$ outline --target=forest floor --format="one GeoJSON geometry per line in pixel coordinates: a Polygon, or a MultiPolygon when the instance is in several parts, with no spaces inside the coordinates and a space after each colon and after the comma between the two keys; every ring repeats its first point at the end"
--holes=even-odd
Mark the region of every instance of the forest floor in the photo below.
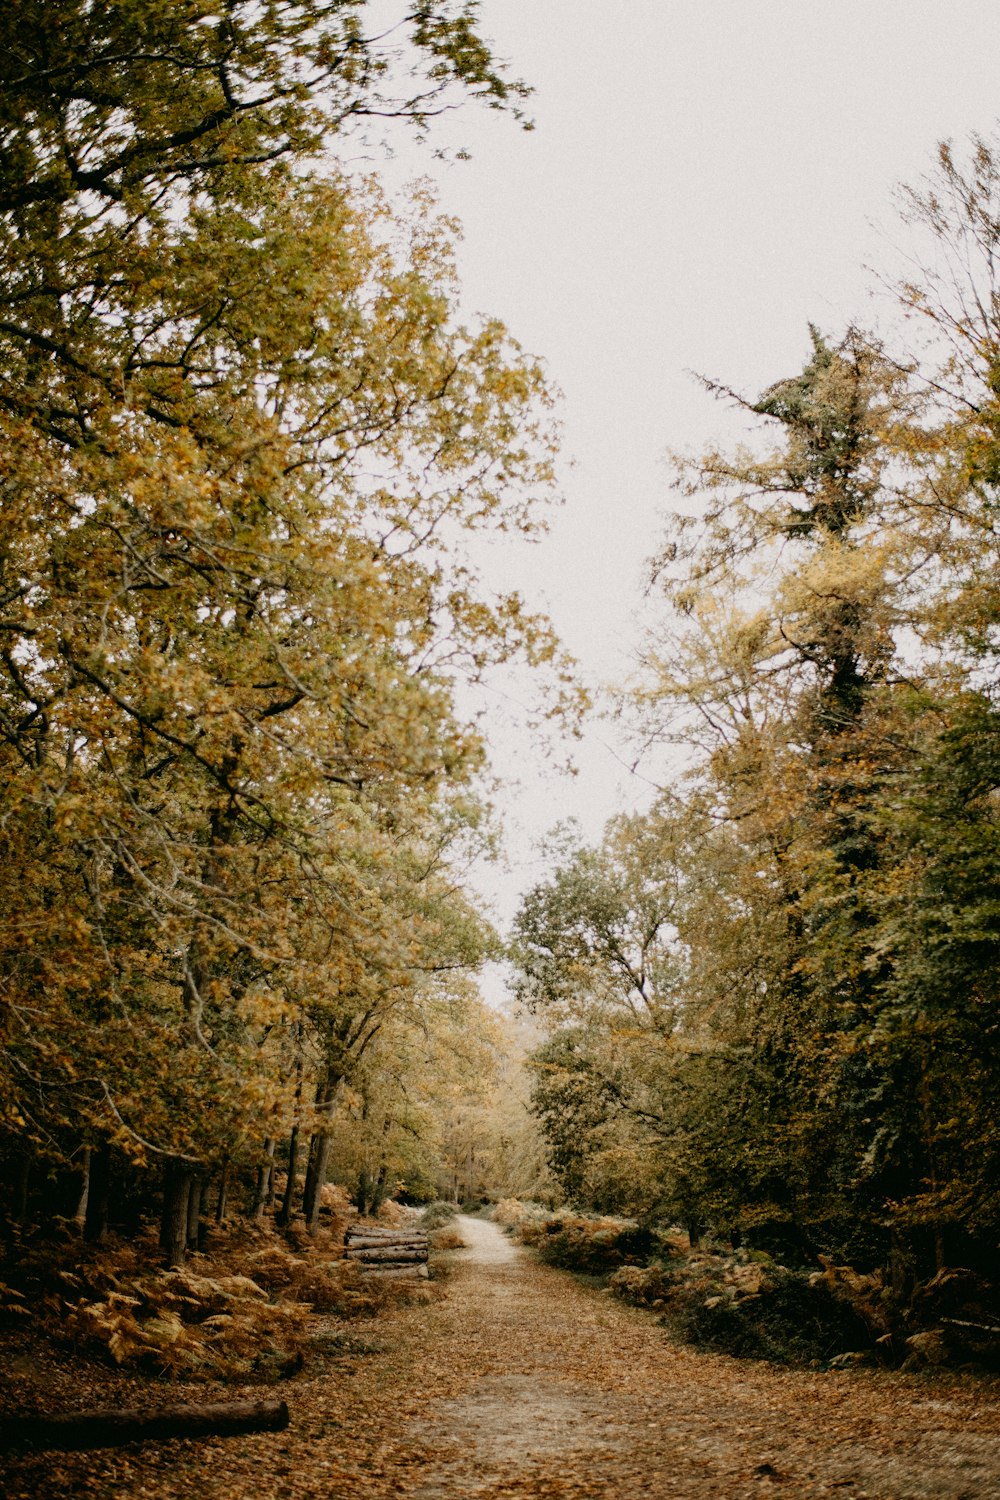
{"type": "MultiPolygon", "coordinates": [[[[82,1454],[25,1456],[10,1463],[2,1492],[11,1500],[82,1496],[103,1500],[158,1500],[194,1494],[201,1500],[330,1500],[408,1495],[422,1500],[574,1497],[578,1500],[741,1500],[768,1495],[886,1500],[1000,1500],[1000,1384],[961,1376],[786,1369],[693,1351],[676,1344],[651,1313],[617,1303],[603,1291],[539,1263],[489,1223],[461,1217],[457,1224],[469,1248],[453,1253],[443,1295],[354,1322],[338,1357],[276,1389],[291,1406],[291,1426],[283,1433],[214,1440],[178,1441],[82,1454]]],[[[204,1384],[195,1390],[172,1388],[165,1399],[214,1397],[204,1384]]],[[[100,1393],[90,1390],[78,1404],[91,1406],[100,1393]]]]}

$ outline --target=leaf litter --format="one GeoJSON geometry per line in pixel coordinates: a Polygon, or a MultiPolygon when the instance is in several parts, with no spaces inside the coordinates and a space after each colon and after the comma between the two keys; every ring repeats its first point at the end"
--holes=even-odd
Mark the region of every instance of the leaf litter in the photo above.
{"type": "MultiPolygon", "coordinates": [[[[9,1500],[60,1500],[71,1495],[103,1500],[159,1500],[195,1493],[208,1500],[242,1500],[265,1493],[276,1500],[315,1500],[349,1496],[471,1500],[632,1500],[742,1500],[746,1497],[849,1497],[853,1500],[994,1500],[1000,1493],[1000,1383],[942,1373],[906,1375],[870,1370],[802,1371],[698,1352],[675,1343],[652,1315],[545,1265],[507,1242],[496,1226],[465,1217],[458,1226],[468,1249],[452,1252],[449,1277],[370,1319],[353,1319],[349,1338],[330,1319],[314,1360],[283,1389],[293,1412],[288,1432],[227,1440],[176,1441],[87,1454],[25,1456],[10,1463],[4,1491],[9,1500]]],[[[173,1383],[170,1399],[211,1399],[211,1386],[173,1383]]],[[[99,1390],[88,1390],[89,1405],[102,1398],[99,1390]]]]}

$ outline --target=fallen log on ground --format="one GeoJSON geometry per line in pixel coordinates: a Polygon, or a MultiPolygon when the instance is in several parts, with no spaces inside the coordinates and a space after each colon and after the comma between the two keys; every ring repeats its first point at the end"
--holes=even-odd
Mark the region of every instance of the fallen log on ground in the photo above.
{"type": "Polygon", "coordinates": [[[245,1434],[260,1431],[280,1431],[289,1425],[288,1404],[275,1400],[241,1400],[199,1405],[179,1404],[149,1411],[101,1409],[45,1416],[24,1416],[7,1418],[0,1422],[0,1451],[24,1448],[71,1451],[120,1446],[128,1442],[245,1434]]]}
{"type": "Polygon", "coordinates": [[[367,1263],[376,1263],[386,1261],[406,1262],[411,1261],[427,1261],[429,1252],[428,1247],[409,1246],[397,1246],[355,1249],[350,1246],[346,1251],[347,1258],[367,1263]]]}
{"type": "Polygon", "coordinates": [[[366,1278],[416,1278],[429,1279],[429,1273],[427,1265],[423,1263],[412,1264],[367,1265],[363,1267],[366,1278]]]}
{"type": "Polygon", "coordinates": [[[401,1239],[386,1240],[350,1239],[345,1242],[345,1249],[349,1252],[362,1252],[366,1251],[396,1248],[411,1249],[426,1248],[429,1243],[426,1236],[401,1239]]]}
{"type": "Polygon", "coordinates": [[[427,1236],[417,1230],[398,1230],[380,1235],[372,1232],[354,1233],[349,1230],[342,1242],[353,1247],[361,1247],[361,1245],[427,1245],[427,1236]]]}

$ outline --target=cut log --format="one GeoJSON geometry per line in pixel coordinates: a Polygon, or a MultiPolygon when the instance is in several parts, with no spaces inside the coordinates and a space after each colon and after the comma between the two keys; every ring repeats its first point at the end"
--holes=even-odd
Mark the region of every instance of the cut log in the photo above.
{"type": "Polygon", "coordinates": [[[429,1248],[428,1241],[411,1240],[409,1241],[393,1241],[367,1242],[349,1241],[345,1246],[345,1253],[349,1255],[354,1254],[361,1254],[376,1253],[386,1250],[403,1250],[407,1251],[420,1250],[426,1252],[429,1248]]]}
{"type": "Polygon", "coordinates": [[[429,1279],[429,1272],[427,1266],[423,1263],[419,1264],[362,1265],[362,1269],[366,1278],[418,1278],[429,1279]]]}
{"type": "Polygon", "coordinates": [[[0,1452],[20,1448],[69,1451],[119,1446],[129,1442],[159,1440],[181,1437],[226,1436],[261,1431],[280,1431],[289,1425],[288,1404],[275,1400],[241,1400],[199,1405],[183,1404],[157,1408],[149,1411],[100,1409],[46,1416],[24,1416],[8,1418],[0,1422],[0,1452]]]}
{"type": "Polygon", "coordinates": [[[409,1246],[356,1249],[348,1248],[346,1252],[347,1258],[363,1264],[385,1262],[425,1262],[428,1258],[428,1248],[409,1246]]]}
{"type": "Polygon", "coordinates": [[[345,1238],[349,1240],[380,1241],[392,1241],[408,1239],[418,1240],[427,1238],[426,1234],[420,1231],[412,1231],[398,1230],[390,1232],[356,1231],[348,1231],[345,1238]]]}
{"type": "Polygon", "coordinates": [[[418,1231],[350,1231],[345,1236],[345,1242],[353,1244],[373,1244],[415,1242],[427,1242],[428,1237],[425,1233],[418,1231]]]}

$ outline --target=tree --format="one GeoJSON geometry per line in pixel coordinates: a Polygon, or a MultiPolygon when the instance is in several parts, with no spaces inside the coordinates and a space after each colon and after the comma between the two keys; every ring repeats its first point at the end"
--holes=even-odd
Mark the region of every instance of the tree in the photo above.
{"type": "Polygon", "coordinates": [[[447,881],[432,850],[482,765],[482,742],[454,709],[453,682],[517,653],[551,659],[551,634],[515,598],[486,599],[460,552],[465,529],[533,525],[533,498],[550,483],[549,399],[539,369],[494,321],[469,330],[456,324],[449,234],[423,193],[395,216],[372,184],[348,183],[323,154],[348,122],[386,113],[423,121],[457,84],[511,105],[522,91],[504,82],[474,29],[474,5],[417,6],[406,13],[412,65],[427,82],[401,91],[395,48],[365,37],[361,4],[200,7],[176,15],[137,0],[108,9],[71,4],[9,18],[0,189],[0,422],[9,459],[2,479],[0,749],[9,847],[0,948],[10,1003],[3,1037],[9,1152],[61,1160],[83,1143],[110,1143],[137,1163],[171,1162],[178,1219],[192,1174],[256,1149],[293,1110],[298,1065],[331,1068],[312,1034],[327,1011],[364,1014],[372,992],[406,993],[443,952],[447,881]]]}
{"type": "Polygon", "coordinates": [[[607,1207],[598,1164],[614,1157],[640,1200],[683,1211],[726,1234],[749,1237],[784,1256],[824,1253],[890,1269],[897,1292],[948,1262],[986,1266],[996,1228],[994,904],[996,888],[995,564],[996,234],[999,173],[993,148],[978,141],[967,164],[943,149],[936,178],[906,198],[910,218],[930,231],[936,257],[902,295],[938,341],[919,358],[900,359],[855,331],[835,345],[815,332],[803,372],[739,406],[778,435],[773,446],[707,456],[677,471],[688,510],[676,517],[652,572],[670,612],[648,651],[638,701],[644,739],[683,745],[687,764],[670,795],[676,818],[664,833],[661,805],[636,823],[630,835],[663,858],[622,859],[620,823],[609,828],[603,848],[564,858],[552,879],[527,897],[518,923],[524,992],[553,1004],[556,1031],[539,1056],[538,1106],[561,1178],[580,1200],[607,1207]],[[670,1045],[656,1047],[648,1016],[636,1030],[644,1045],[630,1052],[620,957],[623,912],[637,910],[635,868],[650,874],[644,900],[669,904],[670,1045]],[[686,820],[692,843],[677,844],[677,822],[686,820]]]}

